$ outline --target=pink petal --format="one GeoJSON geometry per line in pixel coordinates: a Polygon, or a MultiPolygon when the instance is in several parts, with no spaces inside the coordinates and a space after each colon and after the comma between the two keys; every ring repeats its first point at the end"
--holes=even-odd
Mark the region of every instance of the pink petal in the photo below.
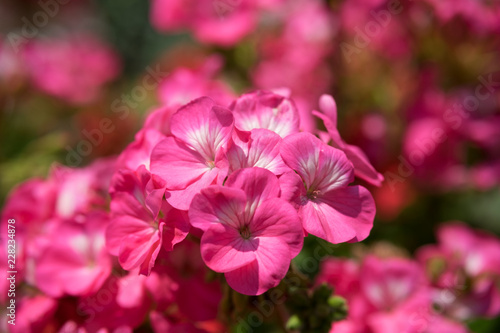
{"type": "Polygon", "coordinates": [[[240,169],[230,175],[226,181],[225,186],[241,189],[246,195],[246,199],[247,203],[246,206],[247,222],[252,217],[257,207],[266,200],[270,198],[274,198],[278,197],[280,190],[278,178],[271,172],[265,169],[255,167],[253,168],[240,169]]]}
{"type": "MultiPolygon", "coordinates": [[[[324,208],[324,212],[328,217],[330,224],[334,223],[338,226],[342,225],[351,227],[355,232],[355,236],[349,241],[356,242],[364,240],[369,234],[373,226],[373,222],[376,210],[374,201],[370,192],[365,188],[361,186],[350,186],[345,188],[332,191],[325,194],[318,198],[319,206],[324,208]]],[[[306,218],[303,214],[302,219],[306,218]]]]}
{"type": "Polygon", "coordinates": [[[167,182],[167,188],[171,190],[180,190],[185,188],[200,178],[205,172],[212,170],[207,163],[208,161],[197,152],[189,147],[181,141],[172,137],[168,137],[160,142],[154,149],[151,156],[151,172],[160,176],[167,182]]]}
{"type": "Polygon", "coordinates": [[[215,104],[213,100],[207,97],[201,97],[191,102],[177,111],[172,117],[171,130],[174,136],[184,142],[196,151],[200,153],[206,161],[214,161],[217,151],[226,145],[230,139],[234,120],[231,111],[215,104]]]}
{"type": "Polygon", "coordinates": [[[259,240],[255,254],[257,259],[244,266],[226,273],[225,276],[228,284],[235,290],[240,293],[248,295],[259,295],[278,285],[285,276],[288,270],[291,261],[290,252],[287,244],[279,238],[275,237],[264,237],[257,239],[259,240]]]}
{"type": "Polygon", "coordinates": [[[326,203],[309,201],[301,207],[299,211],[302,221],[304,229],[309,233],[335,244],[346,242],[356,237],[356,232],[349,222],[345,223],[344,221],[337,219],[344,217],[332,207],[326,203]]]}
{"type": "Polygon", "coordinates": [[[344,145],[344,151],[347,157],[352,163],[354,167],[355,176],[356,176],[375,186],[381,186],[384,180],[384,176],[376,171],[374,167],[371,164],[367,156],[359,147],[347,144],[344,145]]]}
{"type": "Polygon", "coordinates": [[[201,239],[201,251],[202,257],[207,266],[213,270],[219,272],[228,272],[244,266],[252,262],[256,259],[255,251],[260,241],[253,239],[245,240],[240,234],[238,230],[223,224],[212,224],[205,232],[201,239]]]}
{"type": "Polygon", "coordinates": [[[359,147],[347,144],[342,139],[336,127],[336,121],[332,121],[329,117],[316,111],[312,111],[314,115],[322,120],[332,140],[332,145],[337,148],[343,150],[347,157],[352,163],[354,167],[354,171],[356,176],[375,186],[380,186],[384,179],[383,175],[377,172],[370,162],[366,155],[359,147]]]}
{"type": "Polygon", "coordinates": [[[204,189],[193,198],[189,211],[189,216],[191,225],[204,231],[208,230],[213,223],[222,223],[237,229],[240,227],[246,203],[246,197],[245,192],[238,188],[224,187],[218,185],[214,185],[204,189]]]}
{"type": "Polygon", "coordinates": [[[323,94],[325,95],[320,96],[319,103],[320,110],[327,115],[331,122],[331,124],[335,129],[337,126],[337,107],[336,103],[334,99],[331,95],[323,94]]]}
{"type": "Polygon", "coordinates": [[[117,256],[125,238],[132,234],[141,233],[144,229],[148,229],[152,226],[143,220],[136,218],[132,216],[125,215],[114,218],[112,222],[108,226],[106,232],[106,246],[109,252],[113,255],[117,256]]]}
{"type": "Polygon", "coordinates": [[[282,199],[276,198],[265,200],[256,210],[255,215],[250,226],[252,237],[263,238],[271,237],[272,238],[276,237],[282,240],[288,244],[290,251],[290,258],[294,257],[302,250],[304,234],[301,221],[294,207],[282,199]]]}
{"type": "Polygon", "coordinates": [[[230,170],[233,171],[243,168],[254,167],[259,167],[267,169],[277,175],[279,175],[289,170],[289,169],[283,162],[279,153],[279,146],[282,138],[274,132],[264,129],[255,129],[250,132],[249,137],[244,140],[236,138],[230,147],[227,152],[227,157],[230,166],[230,170]]]}
{"type": "Polygon", "coordinates": [[[298,111],[292,101],[282,96],[268,92],[258,91],[257,92],[246,94],[240,97],[231,107],[234,113],[235,119],[235,125],[239,130],[246,131],[250,131],[256,128],[264,128],[275,132],[283,138],[293,133],[298,133],[300,120],[298,111]]]}
{"type": "Polygon", "coordinates": [[[308,189],[324,192],[343,187],[348,185],[354,178],[352,165],[343,152],[327,145],[310,133],[299,133],[286,137],[281,144],[280,152],[284,162],[292,169],[296,171],[304,181],[308,189]]]}
{"type": "Polygon", "coordinates": [[[188,210],[193,199],[200,191],[208,186],[213,185],[220,173],[218,169],[213,169],[204,173],[201,178],[189,185],[185,189],[179,190],[166,190],[165,197],[168,203],[174,207],[180,210],[188,210]]]}
{"type": "Polygon", "coordinates": [[[163,248],[168,251],[173,250],[173,246],[184,240],[188,233],[190,229],[189,219],[187,212],[171,208],[168,212],[164,211],[165,217],[161,222],[163,226],[162,233],[162,238],[163,248]]]}

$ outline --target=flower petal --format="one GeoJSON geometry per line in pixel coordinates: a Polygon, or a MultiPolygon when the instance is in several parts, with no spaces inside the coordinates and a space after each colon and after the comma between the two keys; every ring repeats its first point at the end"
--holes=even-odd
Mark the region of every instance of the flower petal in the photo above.
{"type": "Polygon", "coordinates": [[[187,144],[201,154],[206,161],[214,161],[217,151],[224,146],[226,146],[231,137],[234,119],[231,111],[221,106],[219,106],[211,99],[207,97],[201,97],[191,102],[177,111],[172,117],[171,130],[174,136],[187,144]]]}
{"type": "Polygon", "coordinates": [[[256,252],[256,259],[250,263],[237,269],[225,273],[227,283],[235,290],[240,293],[248,295],[259,295],[278,285],[285,276],[289,268],[291,259],[288,246],[284,241],[276,237],[271,237],[267,238],[259,238],[259,243],[256,252]]]}
{"type": "Polygon", "coordinates": [[[258,246],[259,240],[253,239],[246,240],[240,235],[238,230],[223,224],[212,224],[205,232],[201,239],[201,251],[202,257],[207,266],[213,270],[219,272],[228,272],[244,266],[252,262],[256,259],[255,251],[258,246]]]}
{"type": "Polygon", "coordinates": [[[160,176],[167,182],[167,189],[174,190],[179,190],[184,189],[189,185],[201,178],[204,173],[210,170],[206,160],[196,151],[190,148],[181,141],[172,137],[168,137],[157,144],[152,153],[151,158],[151,172],[160,176]]]}
{"type": "Polygon", "coordinates": [[[352,165],[343,152],[325,144],[319,139],[309,133],[299,133],[286,137],[282,142],[280,152],[284,162],[292,169],[296,171],[304,181],[308,189],[325,192],[346,186],[353,181],[353,169],[352,165]]]}
{"type": "Polygon", "coordinates": [[[189,216],[191,225],[205,231],[209,229],[211,224],[216,223],[221,223],[234,228],[239,229],[246,203],[246,197],[245,192],[237,188],[223,187],[218,185],[214,185],[204,189],[193,198],[189,211],[189,216]]]}

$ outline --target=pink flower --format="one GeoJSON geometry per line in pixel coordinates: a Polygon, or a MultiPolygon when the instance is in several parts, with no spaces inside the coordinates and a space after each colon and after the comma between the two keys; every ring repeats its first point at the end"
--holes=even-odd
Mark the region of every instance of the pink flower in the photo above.
{"type": "Polygon", "coordinates": [[[146,277],[134,274],[130,274],[121,278],[113,277],[109,278],[100,290],[94,294],[85,296],[78,299],[77,312],[81,318],[85,320],[80,323],[69,321],[65,324],[66,330],[61,329],[62,332],[133,332],[133,329],[139,327],[146,317],[149,310],[152,304],[150,295],[146,291],[144,283],[146,277]]]}
{"type": "Polygon", "coordinates": [[[282,142],[280,151],[284,162],[295,172],[285,173],[280,179],[282,190],[282,197],[293,203],[298,209],[304,228],[307,232],[333,243],[340,243],[350,241],[361,241],[367,237],[372,227],[375,213],[375,205],[370,192],[361,186],[348,186],[354,179],[354,173],[353,166],[342,151],[327,145],[310,133],[299,133],[286,137],[282,142]]]}
{"type": "MultiPolygon", "coordinates": [[[[39,295],[32,297],[23,297],[18,301],[16,298],[16,307],[18,307],[16,318],[15,325],[5,324],[9,327],[8,331],[6,326],[1,328],[6,332],[18,333],[42,332],[48,330],[47,328],[53,325],[54,317],[58,304],[56,300],[45,295],[39,295]]],[[[6,320],[11,320],[8,316],[6,320]]]]}
{"type": "Polygon", "coordinates": [[[390,333],[407,332],[416,333],[425,331],[434,333],[445,332],[467,332],[465,327],[442,316],[433,309],[431,291],[422,271],[417,262],[401,258],[380,259],[372,255],[364,258],[361,264],[351,260],[334,258],[326,260],[323,264],[318,279],[318,283],[325,282],[330,283],[338,294],[347,299],[349,306],[349,314],[347,319],[333,324],[331,332],[336,333],[355,333],[360,332],[381,333],[392,332],[390,333]]]}
{"type": "Polygon", "coordinates": [[[120,62],[115,53],[104,43],[89,35],[73,35],[57,40],[38,40],[27,46],[25,51],[26,63],[29,75],[35,86],[42,91],[53,96],[63,99],[70,103],[77,104],[86,104],[94,101],[99,97],[102,86],[118,76],[120,69],[120,62]]]}
{"type": "Polygon", "coordinates": [[[171,129],[173,137],[169,137],[159,143],[154,149],[151,156],[151,171],[164,179],[167,184],[166,199],[173,207],[183,210],[187,210],[194,195],[203,188],[211,184],[220,176],[225,177],[223,171],[226,167],[224,152],[231,138],[233,126],[233,115],[229,110],[218,105],[208,97],[203,97],[193,101],[180,109],[172,116],[171,129]]]}
{"type": "Polygon", "coordinates": [[[193,69],[189,68],[179,68],[170,74],[163,80],[158,88],[158,93],[159,99],[164,106],[177,108],[201,96],[206,96],[211,98],[217,103],[224,106],[228,106],[234,97],[233,93],[230,87],[223,81],[215,79],[223,64],[222,59],[215,56],[210,57],[198,68],[193,69]]]}
{"type": "Polygon", "coordinates": [[[347,157],[353,164],[356,176],[375,186],[380,186],[384,179],[384,177],[374,169],[364,152],[359,147],[347,144],[342,139],[337,129],[337,107],[335,101],[331,95],[322,95],[319,102],[322,113],[317,111],[313,111],[314,115],[322,120],[327,130],[334,147],[343,150],[347,157]]]}
{"type": "Polygon", "coordinates": [[[432,280],[435,289],[434,301],[443,308],[446,313],[453,317],[461,320],[479,316],[486,316],[491,317],[500,314],[500,288],[496,285],[500,279],[500,260],[497,254],[500,253],[500,240],[494,236],[483,232],[474,230],[461,223],[456,222],[444,225],[439,228],[437,234],[439,244],[421,247],[417,253],[417,257],[427,271],[432,280]]]}
{"type": "Polygon", "coordinates": [[[235,44],[254,30],[257,22],[256,11],[255,5],[250,2],[238,2],[237,4],[218,0],[214,1],[172,0],[155,0],[152,5],[151,16],[152,23],[157,29],[165,31],[187,28],[191,29],[198,40],[204,43],[209,43],[224,46],[230,46],[235,44]]]}
{"type": "Polygon", "coordinates": [[[271,92],[258,91],[243,95],[239,98],[230,106],[234,114],[236,128],[242,131],[250,131],[257,128],[264,128],[275,132],[283,138],[291,134],[299,132],[299,125],[300,121],[299,114],[293,102],[289,99],[271,92]]]}
{"type": "Polygon", "coordinates": [[[246,295],[259,295],[278,284],[288,271],[290,261],[300,252],[303,242],[303,234],[300,221],[294,208],[278,196],[280,191],[278,179],[270,171],[259,168],[248,168],[239,170],[229,176],[224,186],[215,185],[204,189],[194,198],[189,211],[190,222],[194,226],[204,231],[201,241],[201,253],[204,261],[211,270],[225,273],[227,282],[235,290],[246,295]]]}
{"type": "Polygon", "coordinates": [[[235,131],[232,141],[226,153],[229,167],[229,173],[242,168],[255,167],[259,167],[267,169],[278,175],[290,170],[283,162],[279,153],[279,149],[281,141],[281,137],[277,134],[267,129],[254,129],[249,132],[245,132],[235,131]]]}
{"type": "Polygon", "coordinates": [[[51,241],[36,260],[36,284],[38,288],[48,295],[54,297],[59,297],[67,294],[72,295],[85,295],[97,291],[103,284],[111,272],[112,263],[105,246],[104,231],[108,223],[108,215],[102,212],[95,211],[87,215],[83,223],[68,221],[62,223],[47,236],[51,241]]]}
{"type": "Polygon", "coordinates": [[[185,238],[189,230],[186,214],[173,208],[163,200],[164,188],[162,181],[158,180],[147,171],[143,165],[134,172],[126,170],[119,171],[114,177],[111,192],[112,197],[111,210],[114,216],[112,223],[108,227],[106,234],[107,247],[110,253],[117,256],[121,265],[124,269],[129,270],[139,267],[141,274],[149,275],[162,246],[167,250],[172,250],[173,246],[185,238]]]}

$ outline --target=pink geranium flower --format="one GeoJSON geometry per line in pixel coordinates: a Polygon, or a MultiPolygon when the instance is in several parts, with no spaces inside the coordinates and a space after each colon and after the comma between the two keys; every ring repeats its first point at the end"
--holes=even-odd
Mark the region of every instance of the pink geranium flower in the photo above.
{"type": "Polygon", "coordinates": [[[494,317],[500,313],[500,289],[497,284],[500,279],[500,259],[498,255],[500,251],[500,241],[494,236],[487,233],[471,229],[462,223],[455,222],[442,225],[437,232],[438,244],[423,246],[417,253],[417,257],[427,270],[428,275],[432,278],[432,282],[435,289],[434,301],[448,314],[453,317],[462,320],[480,316],[494,317]]]}
{"type": "Polygon", "coordinates": [[[81,105],[95,101],[101,95],[102,87],[117,76],[120,71],[120,62],[118,57],[110,47],[93,36],[76,34],[67,36],[61,39],[37,40],[28,44],[24,53],[27,70],[34,86],[44,92],[73,104],[81,105]]]}
{"type": "Polygon", "coordinates": [[[322,95],[319,102],[321,112],[313,111],[314,115],[322,120],[327,130],[334,147],[343,150],[346,155],[353,164],[355,171],[355,175],[373,185],[378,186],[384,181],[384,177],[374,169],[365,153],[358,147],[345,143],[342,139],[337,129],[337,107],[335,101],[331,95],[322,95]]]}
{"type": "Polygon", "coordinates": [[[277,197],[280,191],[278,179],[270,171],[259,168],[248,168],[239,170],[229,176],[224,186],[215,185],[204,189],[194,198],[189,211],[191,225],[204,231],[201,241],[201,255],[208,267],[215,271],[225,273],[228,284],[238,292],[249,295],[258,295],[277,285],[287,273],[291,259],[300,252],[303,242],[303,234],[300,221],[294,208],[284,200],[277,197]]]}
{"type": "Polygon", "coordinates": [[[282,161],[279,151],[280,144],[282,140],[280,136],[274,132],[266,129],[254,129],[249,132],[236,131],[226,154],[229,167],[229,173],[242,168],[255,167],[259,167],[267,169],[279,176],[290,169],[282,161]]]}
{"type": "Polygon", "coordinates": [[[257,91],[255,92],[243,95],[234,102],[231,106],[235,119],[235,127],[240,130],[245,131],[250,131],[257,128],[263,128],[273,131],[278,134],[283,138],[291,134],[299,132],[299,128],[300,120],[298,111],[293,102],[289,98],[269,92],[257,91]]]}
{"type": "Polygon", "coordinates": [[[114,178],[111,190],[112,199],[111,208],[114,217],[106,232],[107,246],[111,254],[118,256],[119,261],[124,269],[129,270],[139,267],[141,274],[149,275],[162,246],[167,250],[172,250],[173,246],[185,238],[189,230],[186,214],[173,208],[163,200],[164,188],[162,181],[151,175],[142,165],[136,172],[125,170],[118,172],[114,178]]]}
{"type": "Polygon", "coordinates": [[[36,260],[36,284],[38,288],[48,295],[54,297],[59,297],[67,294],[72,295],[85,295],[97,291],[104,283],[111,272],[112,262],[105,246],[104,232],[109,220],[107,213],[95,211],[87,215],[83,223],[68,221],[62,223],[47,236],[51,241],[36,260]]]}
{"type": "Polygon", "coordinates": [[[164,179],[167,184],[166,199],[173,207],[183,210],[187,210],[194,195],[203,188],[211,184],[220,176],[226,177],[222,170],[226,168],[225,164],[224,151],[231,138],[233,126],[233,116],[231,111],[218,105],[211,99],[206,96],[193,101],[180,109],[172,116],[171,131],[173,135],[160,142],[154,149],[151,156],[151,171],[164,179]]]}
{"type": "Polygon", "coordinates": [[[283,192],[281,196],[294,204],[298,209],[304,228],[307,232],[333,243],[340,243],[350,241],[361,241],[367,237],[373,225],[375,210],[374,201],[369,191],[361,186],[348,186],[354,179],[354,171],[351,163],[342,151],[327,145],[310,133],[300,133],[289,136],[283,140],[280,151],[284,162],[295,172],[285,173],[280,179],[283,192]]]}

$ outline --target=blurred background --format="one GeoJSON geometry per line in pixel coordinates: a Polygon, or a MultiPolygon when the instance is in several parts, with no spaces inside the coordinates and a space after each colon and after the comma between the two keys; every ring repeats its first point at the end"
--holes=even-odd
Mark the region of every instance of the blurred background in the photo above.
{"type": "MultiPolygon", "coordinates": [[[[301,110],[303,129],[319,126],[311,115],[323,93],[331,94],[337,102],[339,131],[346,142],[359,146],[386,180],[380,188],[368,185],[378,205],[375,226],[369,238],[361,245],[343,246],[336,250],[341,256],[376,246],[410,254],[421,245],[435,242],[435,228],[441,222],[459,220],[500,236],[500,1],[444,0],[356,0],[336,1],[281,0],[248,2],[243,0],[171,1],[153,0],[91,1],[81,0],[25,1],[1,0],[0,11],[0,204],[15,185],[31,177],[45,178],[55,162],[73,167],[84,166],[99,157],[117,155],[131,142],[149,111],[174,100],[187,102],[203,91],[221,99],[257,89],[286,90],[301,110]]],[[[470,324],[475,332],[500,332],[500,320],[484,319],[470,324]]]]}

